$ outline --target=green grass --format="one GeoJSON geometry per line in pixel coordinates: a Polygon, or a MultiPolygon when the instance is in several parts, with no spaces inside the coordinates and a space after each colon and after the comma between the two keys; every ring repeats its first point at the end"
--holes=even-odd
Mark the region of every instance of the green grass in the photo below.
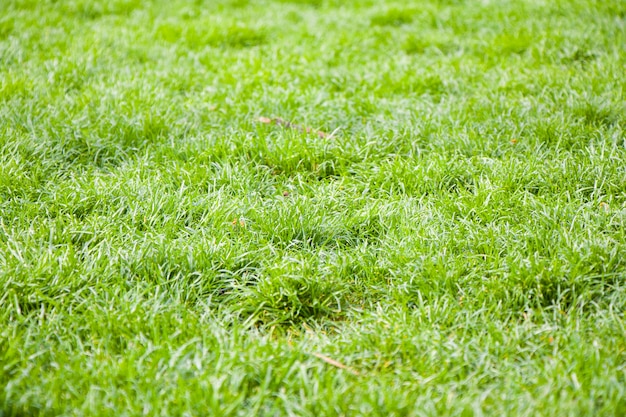
{"type": "Polygon", "coordinates": [[[3,0],[0,4],[0,416],[265,415],[321,416],[626,415],[626,74],[626,4],[618,0],[501,1],[169,0],[3,0]],[[277,117],[333,134],[329,139],[280,125],[259,123],[259,117],[277,117]]]}

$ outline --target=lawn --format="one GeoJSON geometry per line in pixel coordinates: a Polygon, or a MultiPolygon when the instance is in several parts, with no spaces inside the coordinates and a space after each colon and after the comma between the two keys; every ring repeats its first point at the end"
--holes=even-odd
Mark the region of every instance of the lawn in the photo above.
{"type": "Polygon", "coordinates": [[[92,0],[0,0],[0,416],[336,416],[579,416],[626,416],[626,3],[620,0],[354,0],[92,0]]]}

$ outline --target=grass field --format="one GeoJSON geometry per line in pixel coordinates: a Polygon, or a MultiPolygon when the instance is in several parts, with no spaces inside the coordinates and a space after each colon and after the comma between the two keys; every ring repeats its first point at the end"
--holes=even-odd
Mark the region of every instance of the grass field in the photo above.
{"type": "Polygon", "coordinates": [[[265,415],[319,416],[626,415],[626,3],[620,0],[426,0],[420,1],[246,0],[1,0],[0,5],[0,416],[242,416],[265,415]]]}

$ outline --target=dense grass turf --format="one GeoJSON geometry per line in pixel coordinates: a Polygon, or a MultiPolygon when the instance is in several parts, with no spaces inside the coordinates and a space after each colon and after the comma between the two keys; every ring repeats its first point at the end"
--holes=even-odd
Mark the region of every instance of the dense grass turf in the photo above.
{"type": "Polygon", "coordinates": [[[261,1],[1,0],[0,9],[0,416],[241,415],[626,415],[626,140],[626,3],[619,0],[400,1],[268,0],[261,1]],[[334,135],[325,137],[283,124],[260,123],[259,117],[280,118],[334,135]]]}

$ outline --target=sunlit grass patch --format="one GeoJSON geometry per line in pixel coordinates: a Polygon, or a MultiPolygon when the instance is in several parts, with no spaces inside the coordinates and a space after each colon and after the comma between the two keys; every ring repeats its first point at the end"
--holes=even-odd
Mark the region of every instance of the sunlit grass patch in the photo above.
{"type": "Polygon", "coordinates": [[[626,341],[624,327],[626,259],[626,158],[624,90],[624,7],[620,2],[583,0],[474,2],[458,0],[394,2],[314,0],[128,1],[0,1],[0,385],[0,415],[622,415],[626,413],[626,341]]]}

